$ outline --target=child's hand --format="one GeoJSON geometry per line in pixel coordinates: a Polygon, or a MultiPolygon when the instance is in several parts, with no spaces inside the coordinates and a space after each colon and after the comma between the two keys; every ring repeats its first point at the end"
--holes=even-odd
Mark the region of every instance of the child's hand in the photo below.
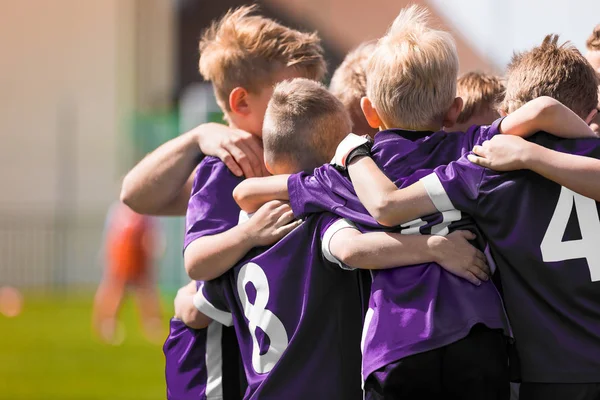
{"type": "Polygon", "coordinates": [[[486,261],[485,255],[469,243],[468,240],[473,240],[477,236],[469,231],[456,231],[446,236],[433,236],[431,239],[431,247],[437,263],[449,272],[467,280],[475,285],[479,286],[482,281],[487,281],[491,273],[486,261]]]}
{"type": "Polygon", "coordinates": [[[518,136],[506,135],[496,135],[491,140],[483,142],[482,146],[476,146],[472,149],[475,154],[468,155],[468,160],[475,164],[498,171],[512,171],[526,168],[527,161],[530,156],[530,153],[535,145],[518,136]]]}
{"type": "Polygon", "coordinates": [[[204,327],[203,321],[206,319],[200,314],[193,304],[193,298],[197,291],[195,281],[191,281],[189,284],[179,289],[174,300],[175,318],[177,318],[184,322],[189,328],[200,329],[204,327]]]}
{"type": "Polygon", "coordinates": [[[267,246],[275,243],[301,224],[301,220],[294,220],[294,216],[291,208],[287,202],[276,200],[265,204],[258,209],[247,222],[241,225],[248,236],[248,239],[252,241],[254,247],[267,246]]]}
{"type": "Polygon", "coordinates": [[[263,149],[261,140],[255,136],[242,130],[231,128],[221,124],[213,123],[204,124],[195,129],[199,147],[203,154],[217,157],[223,161],[231,171],[237,176],[243,175],[247,178],[266,176],[270,175],[266,169],[263,159],[263,149]]]}

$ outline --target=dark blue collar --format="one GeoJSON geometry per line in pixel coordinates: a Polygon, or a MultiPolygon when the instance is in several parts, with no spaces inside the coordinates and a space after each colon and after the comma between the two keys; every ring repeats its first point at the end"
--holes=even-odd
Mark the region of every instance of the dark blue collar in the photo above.
{"type": "Polygon", "coordinates": [[[395,128],[396,129],[390,129],[378,132],[376,136],[382,133],[385,134],[393,134],[401,136],[407,140],[414,141],[425,138],[434,134],[434,131],[420,131],[403,129],[399,129],[395,128]]]}

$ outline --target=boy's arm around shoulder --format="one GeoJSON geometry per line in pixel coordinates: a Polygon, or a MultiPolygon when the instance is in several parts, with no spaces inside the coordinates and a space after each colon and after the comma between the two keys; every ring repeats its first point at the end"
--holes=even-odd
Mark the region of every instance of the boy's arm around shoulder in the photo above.
{"type": "Polygon", "coordinates": [[[384,226],[396,226],[421,216],[433,213],[437,210],[421,181],[402,189],[398,189],[394,183],[383,173],[372,159],[368,157],[356,157],[348,166],[348,171],[357,195],[364,206],[377,222],[384,226]]]}
{"type": "Polygon", "coordinates": [[[596,201],[600,201],[600,160],[590,157],[564,153],[546,148],[518,137],[503,135],[497,135],[490,140],[473,149],[474,154],[468,156],[469,160],[475,164],[498,171],[510,171],[524,169],[529,169],[558,184],[596,201]]]}
{"type": "Polygon", "coordinates": [[[259,209],[265,203],[272,200],[280,200],[285,201],[289,200],[287,182],[290,175],[276,175],[260,178],[253,178],[247,179],[242,182],[234,189],[233,194],[234,199],[241,209],[249,213],[252,213],[259,209]]]}
{"type": "Polygon", "coordinates": [[[385,269],[415,265],[433,262],[437,263],[450,272],[467,280],[476,285],[489,279],[490,272],[483,253],[469,244],[468,240],[473,240],[476,236],[468,231],[456,231],[446,237],[425,235],[403,235],[399,233],[377,232],[362,233],[351,224],[343,220],[339,220],[331,227],[333,234],[324,236],[323,243],[323,252],[328,260],[351,268],[368,269],[385,269]]]}
{"type": "Polygon", "coordinates": [[[530,101],[504,118],[500,126],[500,132],[504,134],[519,136],[524,137],[528,137],[537,132],[543,131],[562,138],[594,138],[598,137],[586,123],[586,122],[571,110],[557,100],[547,96],[543,96],[530,101]]]}
{"type": "Polygon", "coordinates": [[[249,251],[254,247],[267,246],[275,243],[297,227],[301,222],[294,219],[293,213],[289,205],[281,201],[271,201],[262,206],[248,221],[219,234],[199,237],[191,242],[184,251],[184,264],[187,272],[191,279],[208,281],[223,274],[232,267],[249,251]]]}

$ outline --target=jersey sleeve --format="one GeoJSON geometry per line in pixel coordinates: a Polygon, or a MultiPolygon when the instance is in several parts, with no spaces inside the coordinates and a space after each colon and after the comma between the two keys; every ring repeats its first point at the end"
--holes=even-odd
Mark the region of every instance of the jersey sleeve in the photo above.
{"type": "Polygon", "coordinates": [[[452,162],[446,166],[437,167],[434,172],[420,179],[423,184],[428,195],[438,211],[442,212],[456,209],[474,215],[476,214],[479,197],[481,182],[484,176],[484,168],[472,163],[464,156],[457,161],[452,162]]]}
{"type": "Polygon", "coordinates": [[[197,309],[208,317],[220,323],[225,326],[232,326],[233,322],[232,315],[227,304],[222,286],[224,277],[214,280],[200,283],[200,287],[194,297],[193,301],[194,305],[197,309]]]}
{"type": "Polygon", "coordinates": [[[238,224],[239,216],[239,208],[232,196],[233,189],[244,179],[233,175],[221,161],[213,157],[206,157],[201,163],[196,173],[186,215],[186,229],[184,241],[184,249],[192,242],[200,237],[218,234],[230,229],[238,224]]]}
{"type": "Polygon", "coordinates": [[[290,176],[288,180],[288,188],[290,200],[290,204],[294,213],[298,218],[302,218],[311,213],[326,212],[334,212],[337,208],[342,207],[346,204],[346,200],[342,197],[333,191],[333,184],[341,185],[343,178],[339,172],[329,165],[325,165],[314,170],[313,174],[308,174],[304,172],[298,173],[290,176]]]}
{"type": "Polygon", "coordinates": [[[351,229],[358,230],[358,228],[351,222],[346,219],[340,218],[336,219],[333,219],[330,223],[326,224],[326,229],[325,229],[321,239],[321,247],[322,253],[326,260],[334,264],[338,265],[341,269],[348,270],[354,270],[355,268],[350,267],[346,265],[340,260],[333,255],[330,249],[330,245],[331,241],[335,234],[344,229],[351,229]]]}
{"type": "Polygon", "coordinates": [[[468,142],[465,149],[468,153],[472,150],[475,145],[481,145],[484,141],[489,140],[496,135],[500,133],[499,128],[501,123],[505,117],[501,117],[494,121],[491,125],[487,126],[481,126],[475,129],[470,129],[465,132],[465,138],[468,142]]]}
{"type": "Polygon", "coordinates": [[[303,218],[312,213],[329,212],[357,223],[378,227],[377,223],[364,207],[355,193],[350,179],[331,165],[325,165],[314,170],[312,175],[302,173],[291,175],[288,181],[288,188],[291,207],[296,217],[303,218]]]}

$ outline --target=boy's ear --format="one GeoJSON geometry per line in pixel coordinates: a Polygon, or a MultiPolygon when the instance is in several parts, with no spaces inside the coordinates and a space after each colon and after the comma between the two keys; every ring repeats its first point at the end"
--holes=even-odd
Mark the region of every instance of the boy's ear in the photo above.
{"type": "Polygon", "coordinates": [[[463,106],[463,101],[461,97],[456,97],[444,117],[443,123],[443,127],[450,128],[455,125],[458,118],[462,110],[463,106]]]}
{"type": "Polygon", "coordinates": [[[250,107],[248,101],[248,93],[245,88],[240,87],[236,87],[230,92],[229,99],[229,106],[232,113],[239,114],[246,116],[251,113],[250,107]]]}
{"type": "Polygon", "coordinates": [[[508,114],[506,110],[502,108],[500,108],[499,107],[498,112],[501,117],[506,117],[508,114]]]}
{"type": "Polygon", "coordinates": [[[269,164],[266,159],[264,160],[265,166],[268,172],[272,175],[274,175],[273,171],[270,165],[269,164]]]}
{"type": "Polygon", "coordinates": [[[593,109],[588,115],[585,119],[586,124],[588,125],[592,124],[591,123],[598,114],[599,110],[597,109],[593,109]]]}
{"type": "Polygon", "coordinates": [[[365,96],[361,98],[361,103],[360,101],[361,108],[366,119],[368,123],[371,128],[379,129],[379,128],[384,126],[383,122],[379,116],[377,111],[374,107],[369,98],[365,96]]]}

